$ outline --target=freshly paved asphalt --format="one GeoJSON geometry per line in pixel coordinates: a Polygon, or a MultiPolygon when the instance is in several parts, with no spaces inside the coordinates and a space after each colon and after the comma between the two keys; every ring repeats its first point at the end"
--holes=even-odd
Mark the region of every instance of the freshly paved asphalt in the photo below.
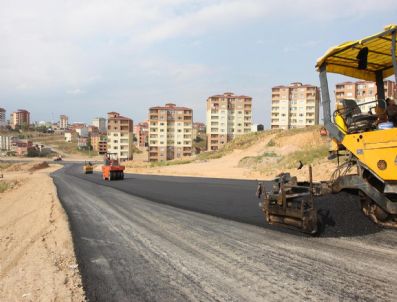
{"type": "MultiPolygon", "coordinates": [[[[69,164],[65,163],[65,167],[52,175],[62,204],[69,218],[76,254],[87,297],[92,301],[156,301],[171,300],[183,301],[196,293],[199,300],[204,299],[199,290],[186,296],[183,289],[191,286],[190,277],[175,285],[169,274],[181,275],[175,267],[181,260],[177,260],[175,266],[159,272],[161,265],[170,265],[167,259],[157,265],[154,259],[163,253],[155,249],[160,247],[153,247],[152,236],[165,237],[160,228],[170,226],[163,219],[175,219],[174,223],[176,227],[179,219],[188,215],[184,210],[206,214],[281,232],[273,232],[276,243],[278,237],[282,238],[284,233],[291,233],[289,230],[271,227],[266,224],[258,205],[258,200],[255,195],[257,182],[249,180],[237,180],[158,176],[127,174],[124,181],[102,181],[100,173],[83,175],[81,164],[69,164]],[[154,255],[148,258],[145,254],[147,250],[154,255]]],[[[363,235],[377,233],[380,229],[367,220],[356,207],[355,200],[348,196],[324,198],[322,204],[332,204],[333,210],[339,211],[339,222],[342,227],[330,227],[333,231],[329,233],[330,237],[363,235]],[[353,220],[357,227],[352,227],[353,220]]],[[[194,238],[179,242],[176,238],[171,238],[163,244],[173,243],[170,253],[194,238]]],[[[198,221],[191,223],[201,231],[207,232],[208,226],[201,219],[202,227],[198,221]]],[[[300,242],[300,233],[293,232],[295,238],[300,242]]],[[[227,237],[225,230],[219,235],[222,239],[227,237]]],[[[220,229],[228,223],[217,222],[220,229]]],[[[180,237],[189,236],[181,232],[180,237]]],[[[214,298],[214,293],[209,293],[210,297],[214,298]]],[[[198,219],[192,213],[192,219],[198,219]]],[[[215,292],[220,291],[221,285],[215,292]]],[[[212,226],[209,232],[213,232],[212,226]]]]}
{"type": "Polygon", "coordinates": [[[102,180],[100,173],[96,173],[89,175],[82,174],[81,165],[75,164],[73,165],[67,165],[63,173],[97,184],[111,187],[132,195],[148,199],[148,200],[169,205],[188,210],[260,226],[265,226],[264,218],[258,206],[259,201],[255,195],[258,182],[250,180],[238,180],[188,177],[159,176],[149,175],[126,174],[124,181],[113,181],[111,182],[102,180]]]}

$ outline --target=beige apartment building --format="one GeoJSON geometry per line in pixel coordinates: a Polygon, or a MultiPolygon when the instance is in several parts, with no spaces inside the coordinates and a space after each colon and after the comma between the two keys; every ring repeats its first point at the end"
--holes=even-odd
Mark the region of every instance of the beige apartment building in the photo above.
{"type": "Polygon", "coordinates": [[[22,109],[20,109],[17,111],[12,113],[11,116],[11,125],[12,129],[21,128],[29,128],[30,122],[30,112],[26,110],[22,109]]]}
{"type": "Polygon", "coordinates": [[[248,96],[238,96],[231,92],[227,92],[222,95],[216,95],[212,96],[207,99],[207,109],[206,113],[207,127],[206,134],[207,132],[207,145],[209,151],[217,150],[223,147],[224,145],[235,137],[251,131],[252,117],[252,98],[248,96]]]}
{"type": "Polygon", "coordinates": [[[276,128],[286,129],[295,128],[303,128],[305,127],[319,124],[320,91],[319,87],[308,84],[303,84],[298,81],[287,86],[282,85],[273,87],[272,92],[271,129],[276,128]]]}
{"type": "Polygon", "coordinates": [[[177,107],[175,104],[169,103],[164,106],[150,107],[149,112],[149,161],[165,161],[184,157],[192,155],[192,131],[193,113],[192,109],[184,107],[177,107]]]}
{"type": "Polygon", "coordinates": [[[0,108],[0,127],[5,127],[7,125],[6,116],[6,110],[4,108],[0,108]]]}
{"type": "Polygon", "coordinates": [[[121,116],[118,112],[110,112],[108,115],[107,146],[107,151],[110,153],[116,153],[120,161],[133,160],[133,121],[129,118],[121,116]]]}
{"type": "MultiPolygon", "coordinates": [[[[370,81],[358,81],[354,82],[345,82],[336,84],[335,97],[337,103],[343,99],[355,99],[360,107],[362,112],[369,112],[376,104],[373,102],[376,100],[377,92],[377,88],[375,83],[370,81]]],[[[391,98],[396,99],[396,83],[389,80],[384,81],[384,86],[385,98],[391,98]]]]}
{"type": "Polygon", "coordinates": [[[68,129],[69,125],[69,121],[68,116],[64,115],[60,115],[59,127],[61,130],[65,130],[68,129]]]}

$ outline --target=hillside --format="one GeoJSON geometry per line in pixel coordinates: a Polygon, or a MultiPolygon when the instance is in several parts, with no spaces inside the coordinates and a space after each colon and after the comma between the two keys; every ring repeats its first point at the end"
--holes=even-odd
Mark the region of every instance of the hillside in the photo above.
{"type": "Polygon", "coordinates": [[[221,150],[213,152],[205,152],[187,159],[153,164],[136,161],[127,164],[127,171],[133,173],[210,177],[253,179],[270,179],[282,171],[288,171],[302,179],[306,178],[308,173],[307,167],[301,170],[295,169],[300,159],[306,166],[311,164],[313,168],[314,180],[325,180],[329,178],[336,164],[327,160],[329,138],[319,136],[319,126],[302,129],[295,129],[283,131],[279,130],[270,130],[258,133],[252,133],[241,136],[229,143],[221,150]]]}

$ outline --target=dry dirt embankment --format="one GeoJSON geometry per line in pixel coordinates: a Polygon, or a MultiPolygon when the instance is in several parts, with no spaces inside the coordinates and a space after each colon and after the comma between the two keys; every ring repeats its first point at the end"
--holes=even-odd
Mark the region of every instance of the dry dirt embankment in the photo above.
{"type": "Polygon", "coordinates": [[[46,164],[28,164],[15,164],[8,167],[2,167],[4,177],[1,181],[4,192],[0,193],[0,300],[5,301],[81,301],[85,299],[77,266],[67,219],[58,199],[55,187],[48,173],[57,170],[58,166],[46,166],[46,164]]]}
{"type": "Polygon", "coordinates": [[[300,159],[304,164],[313,166],[313,174],[314,180],[328,180],[337,164],[326,159],[330,140],[326,137],[321,137],[319,133],[319,127],[310,128],[281,131],[267,131],[260,133],[251,133],[243,136],[225,145],[224,149],[214,152],[206,152],[194,157],[183,160],[151,164],[144,161],[144,154],[127,164],[127,172],[132,173],[187,176],[244,179],[271,179],[281,172],[289,172],[301,179],[308,178],[308,171],[307,167],[301,170],[296,169],[297,164],[300,159]]]}

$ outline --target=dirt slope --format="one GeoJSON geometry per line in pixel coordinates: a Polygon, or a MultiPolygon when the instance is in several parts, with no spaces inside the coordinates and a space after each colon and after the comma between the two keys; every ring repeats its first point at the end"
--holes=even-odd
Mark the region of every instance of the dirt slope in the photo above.
{"type": "Polygon", "coordinates": [[[81,301],[85,300],[81,284],[66,216],[57,197],[56,191],[49,173],[59,168],[54,166],[45,169],[35,170],[31,164],[24,165],[18,164],[13,168],[11,167],[4,172],[5,181],[18,184],[14,188],[0,194],[0,296],[2,301],[81,301]]]}
{"type": "Polygon", "coordinates": [[[277,132],[266,132],[259,136],[256,143],[246,148],[235,149],[231,152],[217,159],[199,160],[193,158],[191,163],[178,165],[160,166],[151,167],[148,163],[143,162],[144,155],[127,165],[127,172],[134,173],[165,175],[173,175],[207,177],[222,178],[245,179],[271,179],[280,172],[290,172],[302,179],[306,179],[308,172],[307,168],[298,171],[295,167],[298,160],[302,158],[305,164],[309,163],[313,165],[313,175],[315,180],[327,180],[336,166],[334,162],[330,162],[326,159],[326,155],[329,143],[328,139],[320,137],[318,128],[296,130],[277,132]]]}

